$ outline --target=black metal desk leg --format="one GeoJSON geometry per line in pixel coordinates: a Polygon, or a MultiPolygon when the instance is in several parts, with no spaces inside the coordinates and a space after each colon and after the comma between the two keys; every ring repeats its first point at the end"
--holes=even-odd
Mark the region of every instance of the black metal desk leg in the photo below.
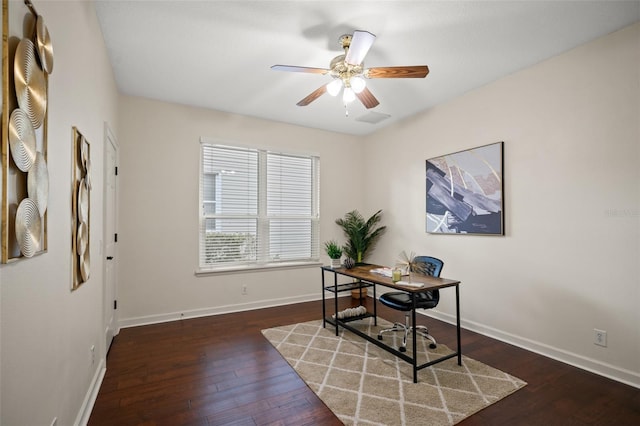
{"type": "Polygon", "coordinates": [[[377,326],[377,306],[376,289],[376,285],[377,284],[373,283],[373,294],[374,312],[374,325],[377,326]]]}
{"type": "Polygon", "coordinates": [[[322,312],[323,324],[323,328],[326,328],[326,317],[325,296],[325,273],[323,269],[321,269],[322,279],[322,290],[321,288],[322,294],[322,312]]]}
{"type": "Polygon", "coordinates": [[[413,382],[417,384],[417,374],[418,370],[417,367],[418,363],[417,358],[417,343],[416,320],[416,298],[415,293],[411,293],[412,305],[412,328],[413,350],[412,348],[413,356],[413,382]]]}
{"type": "Polygon", "coordinates": [[[339,332],[338,317],[337,312],[338,314],[338,277],[337,279],[338,274],[334,271],[334,303],[335,325],[335,330],[336,336],[339,336],[339,332]]]}
{"type": "Polygon", "coordinates": [[[461,340],[461,330],[460,309],[459,286],[460,285],[455,285],[456,295],[456,308],[457,330],[457,342],[458,362],[459,367],[462,365],[461,340]]]}

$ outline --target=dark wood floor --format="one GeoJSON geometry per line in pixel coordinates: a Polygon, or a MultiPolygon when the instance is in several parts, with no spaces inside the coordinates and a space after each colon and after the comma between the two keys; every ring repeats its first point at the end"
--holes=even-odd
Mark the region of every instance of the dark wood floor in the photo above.
{"type": "MultiPolygon", "coordinates": [[[[107,371],[89,422],[89,426],[112,425],[325,425],[341,424],[260,333],[261,329],[321,318],[321,302],[310,302],[301,304],[124,329],[115,339],[107,359],[107,371]]],[[[521,390],[463,421],[462,426],[485,425],[640,425],[640,390],[567,365],[463,329],[462,344],[464,354],[523,379],[529,384],[521,390]]],[[[450,325],[420,316],[420,322],[427,323],[438,341],[455,348],[455,329],[450,325]]],[[[403,315],[379,306],[379,316],[390,320],[401,319],[403,315]]],[[[350,299],[345,299],[340,303],[351,303],[350,299]]]]}

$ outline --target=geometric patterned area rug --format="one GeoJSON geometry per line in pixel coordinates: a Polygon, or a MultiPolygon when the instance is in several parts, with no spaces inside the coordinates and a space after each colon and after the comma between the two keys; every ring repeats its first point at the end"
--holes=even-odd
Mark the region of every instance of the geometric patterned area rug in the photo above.
{"type": "MultiPolygon", "coordinates": [[[[345,425],[452,425],[509,395],[526,385],[524,381],[467,357],[462,356],[463,366],[458,366],[456,357],[418,371],[418,383],[413,383],[413,374],[411,365],[354,334],[341,328],[339,337],[335,335],[335,328],[328,323],[326,329],[322,327],[322,319],[308,322],[262,330],[263,334],[288,362],[305,382],[345,425]]],[[[417,342],[420,364],[453,351],[441,344],[434,350],[428,348],[428,343],[423,340],[417,342]]],[[[378,329],[390,327],[390,323],[378,317],[378,326],[373,326],[373,317],[349,323],[372,336],[377,336],[378,329]]],[[[401,333],[386,333],[384,337],[385,343],[397,347],[396,335],[401,333]]],[[[412,348],[408,342],[407,353],[411,354],[412,348]]]]}

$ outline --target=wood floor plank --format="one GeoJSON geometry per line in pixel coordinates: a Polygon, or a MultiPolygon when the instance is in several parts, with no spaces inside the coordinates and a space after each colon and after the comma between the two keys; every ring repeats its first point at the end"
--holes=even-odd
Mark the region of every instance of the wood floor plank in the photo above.
{"type": "MultiPolygon", "coordinates": [[[[89,421],[89,426],[134,425],[172,426],[239,425],[337,425],[342,424],[315,395],[281,356],[259,332],[263,329],[321,318],[321,302],[310,302],[300,304],[123,329],[114,340],[107,362],[107,371],[89,421]]],[[[490,425],[578,425],[599,426],[640,425],[640,390],[467,330],[462,330],[462,342],[464,354],[527,381],[528,385],[521,390],[461,422],[461,426],[490,425]]],[[[455,328],[449,324],[419,316],[419,322],[429,325],[431,332],[441,343],[455,347],[455,328]]],[[[403,314],[379,305],[379,316],[389,320],[403,320],[403,314]]],[[[340,309],[355,303],[351,298],[340,299],[340,309]]]]}

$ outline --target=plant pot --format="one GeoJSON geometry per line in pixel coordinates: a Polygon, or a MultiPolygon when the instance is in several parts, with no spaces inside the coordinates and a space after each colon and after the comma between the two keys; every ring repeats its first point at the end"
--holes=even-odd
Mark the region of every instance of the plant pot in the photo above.
{"type": "Polygon", "coordinates": [[[338,268],[342,266],[341,263],[341,259],[331,259],[331,263],[330,264],[331,268],[338,268]]]}
{"type": "Polygon", "coordinates": [[[368,288],[366,287],[365,287],[361,289],[355,289],[351,290],[351,295],[353,299],[360,299],[360,295],[362,294],[362,299],[366,298],[367,296],[367,292],[368,288]]]}

